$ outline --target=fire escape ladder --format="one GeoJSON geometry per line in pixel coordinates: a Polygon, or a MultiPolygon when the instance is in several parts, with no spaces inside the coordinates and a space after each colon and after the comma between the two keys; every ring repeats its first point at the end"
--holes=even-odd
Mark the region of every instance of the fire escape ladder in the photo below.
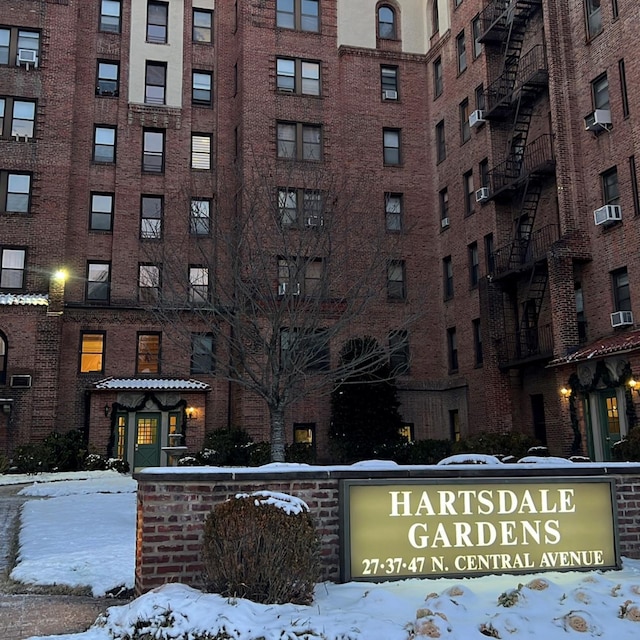
{"type": "Polygon", "coordinates": [[[531,273],[525,299],[522,308],[522,313],[517,340],[517,357],[522,359],[539,354],[541,346],[541,337],[539,333],[539,317],[548,279],[548,272],[545,264],[535,263],[531,273]]]}
{"type": "Polygon", "coordinates": [[[534,247],[531,246],[532,233],[538,205],[542,191],[542,187],[539,180],[535,180],[528,177],[525,183],[514,226],[514,234],[509,261],[510,269],[518,270],[528,263],[532,258],[534,253],[534,247]]]}

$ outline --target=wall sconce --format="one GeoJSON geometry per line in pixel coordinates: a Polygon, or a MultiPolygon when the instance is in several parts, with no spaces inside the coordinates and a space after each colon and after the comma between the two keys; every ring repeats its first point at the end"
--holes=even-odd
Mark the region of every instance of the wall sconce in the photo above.
{"type": "Polygon", "coordinates": [[[628,382],[627,383],[631,391],[636,391],[640,394],[640,383],[633,378],[630,378],[628,382]]]}
{"type": "Polygon", "coordinates": [[[10,403],[5,403],[3,404],[2,405],[2,411],[5,415],[9,415],[11,413],[11,409],[12,407],[10,403]]]}
{"type": "Polygon", "coordinates": [[[187,407],[185,411],[187,419],[190,420],[196,417],[197,416],[195,407],[189,406],[191,407],[187,407]]]}
{"type": "Polygon", "coordinates": [[[572,392],[570,388],[566,387],[563,387],[560,389],[560,393],[563,398],[568,399],[571,395],[572,392]]]}
{"type": "Polygon", "coordinates": [[[104,413],[105,417],[109,417],[111,410],[111,408],[109,404],[105,404],[104,409],[104,413]]]}

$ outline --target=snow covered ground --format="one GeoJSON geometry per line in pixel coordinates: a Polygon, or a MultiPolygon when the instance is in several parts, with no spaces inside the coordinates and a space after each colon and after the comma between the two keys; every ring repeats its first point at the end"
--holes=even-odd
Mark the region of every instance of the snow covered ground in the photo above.
{"type": "MultiPolygon", "coordinates": [[[[152,637],[158,640],[228,639],[251,640],[407,640],[411,638],[447,638],[451,640],[470,640],[486,638],[565,640],[593,637],[616,640],[637,640],[640,636],[640,561],[625,559],[622,571],[550,573],[514,576],[505,575],[466,579],[407,580],[384,583],[318,584],[313,605],[261,605],[239,599],[226,599],[214,594],[204,594],[178,583],[161,587],[125,605],[111,607],[91,629],[81,634],[55,636],[56,640],[107,640],[152,637]]],[[[86,585],[97,595],[120,585],[133,585],[135,509],[135,481],[110,471],[70,475],[66,481],[48,482],[39,476],[35,485],[22,490],[25,494],[48,497],[28,502],[23,516],[19,561],[11,576],[26,583],[86,585]]]]}

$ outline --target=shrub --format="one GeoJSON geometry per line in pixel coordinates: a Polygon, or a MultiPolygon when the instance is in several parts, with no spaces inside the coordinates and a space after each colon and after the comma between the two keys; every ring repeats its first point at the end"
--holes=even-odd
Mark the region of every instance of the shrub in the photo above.
{"type": "Polygon", "coordinates": [[[125,460],[118,458],[111,458],[107,460],[106,467],[107,469],[116,471],[122,474],[127,474],[130,470],[129,463],[125,460]]]}
{"type": "Polygon", "coordinates": [[[52,465],[52,461],[50,455],[50,451],[46,449],[41,443],[22,445],[16,448],[12,460],[11,469],[17,473],[28,474],[34,474],[49,471],[52,465]]]}
{"type": "Polygon", "coordinates": [[[285,458],[286,462],[309,464],[313,464],[315,460],[315,451],[312,445],[308,443],[292,443],[286,447],[285,454],[285,458]]]}
{"type": "Polygon", "coordinates": [[[221,429],[209,432],[205,436],[202,450],[197,456],[200,460],[200,464],[219,466],[247,466],[249,463],[249,450],[252,442],[250,437],[246,432],[239,428],[233,428],[229,429],[221,429]]]}
{"type": "Polygon", "coordinates": [[[86,456],[84,463],[84,469],[88,471],[105,470],[107,467],[107,461],[105,457],[99,454],[95,453],[91,453],[86,456]]]}
{"type": "Polygon", "coordinates": [[[319,576],[318,553],[319,545],[312,519],[305,505],[297,512],[288,512],[281,506],[296,504],[290,496],[265,492],[249,496],[240,496],[217,505],[207,516],[204,532],[203,557],[206,589],[226,597],[243,597],[262,603],[283,603],[310,604],[314,587],[319,576]],[[276,496],[280,506],[275,505],[269,495],[276,496]]]}
{"type": "Polygon", "coordinates": [[[17,447],[12,460],[12,468],[19,473],[33,474],[43,472],[77,471],[83,469],[86,452],[86,447],[82,432],[78,430],[72,430],[66,433],[52,432],[40,443],[33,443],[17,447]]]}
{"type": "Polygon", "coordinates": [[[612,449],[614,459],[617,461],[640,461],[640,427],[634,427],[629,430],[627,437],[615,444],[612,449]]]}
{"type": "Polygon", "coordinates": [[[5,456],[2,454],[0,454],[0,474],[5,474],[9,471],[10,465],[9,459],[5,456]]]}
{"type": "Polygon", "coordinates": [[[502,459],[508,456],[513,456],[516,460],[526,456],[531,448],[539,444],[534,438],[523,434],[512,432],[507,433],[481,433],[459,441],[453,444],[452,453],[479,453],[493,455],[502,459]]]}

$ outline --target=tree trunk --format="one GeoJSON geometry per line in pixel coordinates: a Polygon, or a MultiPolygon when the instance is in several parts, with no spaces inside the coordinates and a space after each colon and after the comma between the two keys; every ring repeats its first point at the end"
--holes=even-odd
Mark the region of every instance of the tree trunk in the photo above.
{"type": "Polygon", "coordinates": [[[285,420],[284,409],[280,406],[269,406],[271,437],[271,462],[285,462],[285,447],[286,443],[285,432],[285,420]]]}

